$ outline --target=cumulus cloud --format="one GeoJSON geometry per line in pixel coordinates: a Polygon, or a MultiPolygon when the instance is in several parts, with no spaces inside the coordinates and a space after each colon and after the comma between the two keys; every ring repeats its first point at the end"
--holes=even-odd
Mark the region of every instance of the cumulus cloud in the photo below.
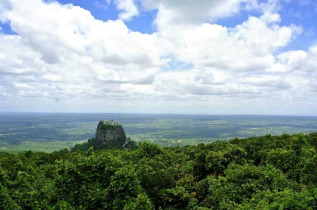
{"type": "Polygon", "coordinates": [[[260,2],[243,0],[207,1],[170,1],[161,0],[151,1],[144,0],[138,1],[129,0],[113,1],[121,12],[118,20],[101,21],[94,18],[88,10],[69,4],[65,5],[52,1],[46,2],[39,0],[5,0],[0,3],[0,21],[9,23],[12,29],[17,35],[0,34],[0,98],[12,104],[18,100],[26,101],[32,108],[35,98],[42,100],[49,104],[48,99],[59,99],[58,106],[74,106],[82,104],[84,111],[89,106],[82,101],[90,101],[98,111],[108,111],[102,109],[102,104],[106,104],[113,111],[125,109],[132,110],[137,101],[147,107],[142,110],[154,112],[161,109],[175,109],[166,112],[178,112],[177,107],[191,111],[193,106],[206,112],[217,113],[207,110],[211,107],[221,109],[237,101],[237,106],[249,108],[262,103],[270,105],[272,100],[295,101],[299,99],[313,106],[316,102],[315,96],[316,90],[317,47],[313,46],[307,51],[288,51],[278,54],[278,50],[286,46],[301,33],[302,29],[296,25],[280,26],[281,16],[271,8],[276,7],[273,1],[269,1],[267,8],[259,17],[251,16],[242,23],[231,28],[212,23],[216,19],[233,15],[242,10],[258,9],[260,2]],[[129,30],[125,22],[138,15],[141,10],[158,10],[156,19],[157,31],[151,34],[145,34],[129,30]],[[163,67],[169,64],[170,58],[180,63],[193,64],[189,69],[175,69],[167,70],[163,67]],[[69,101],[75,101],[75,105],[69,101]]]}
{"type": "Polygon", "coordinates": [[[133,17],[139,15],[139,12],[137,7],[134,1],[135,0],[115,0],[115,4],[116,4],[118,9],[124,11],[119,14],[119,18],[122,20],[129,20],[133,17]]]}
{"type": "Polygon", "coordinates": [[[24,41],[20,36],[12,35],[8,35],[0,34],[0,44],[1,48],[0,53],[0,74],[2,75],[31,74],[39,74],[43,73],[45,64],[41,60],[39,54],[26,45],[24,41]]]}
{"type": "Polygon", "coordinates": [[[207,21],[213,21],[219,18],[226,17],[234,14],[240,11],[240,9],[249,7],[257,1],[253,0],[249,1],[245,0],[226,0],[222,1],[212,0],[203,0],[198,2],[190,0],[176,0],[172,1],[166,0],[141,0],[141,4],[145,9],[149,10],[158,9],[158,14],[156,22],[159,26],[169,24],[167,23],[176,24],[192,24],[199,23],[207,21]]]}

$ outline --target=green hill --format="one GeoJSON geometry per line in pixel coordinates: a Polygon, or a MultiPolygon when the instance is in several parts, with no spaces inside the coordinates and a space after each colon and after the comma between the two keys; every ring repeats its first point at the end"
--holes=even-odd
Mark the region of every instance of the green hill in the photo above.
{"type": "Polygon", "coordinates": [[[171,209],[317,209],[317,133],[275,136],[268,135],[259,137],[240,139],[235,139],[225,142],[218,141],[214,143],[171,148],[162,148],[155,144],[143,142],[137,150],[102,149],[94,152],[92,148],[85,151],[63,151],[51,153],[35,152],[29,152],[17,154],[4,153],[0,154],[0,209],[171,209]]]}

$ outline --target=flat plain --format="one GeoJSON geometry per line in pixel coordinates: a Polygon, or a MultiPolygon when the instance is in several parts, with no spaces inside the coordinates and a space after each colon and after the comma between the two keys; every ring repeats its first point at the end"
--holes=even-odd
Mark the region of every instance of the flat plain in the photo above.
{"type": "Polygon", "coordinates": [[[12,151],[16,152],[29,150],[50,152],[70,147],[94,137],[96,127],[99,121],[103,119],[111,119],[115,121],[119,121],[124,127],[128,137],[139,142],[144,141],[153,142],[165,147],[175,146],[194,145],[200,143],[206,143],[213,142],[217,140],[228,140],[234,138],[240,138],[265,135],[269,134],[274,135],[301,133],[317,132],[317,117],[291,116],[262,116],[240,115],[180,115],[158,114],[113,114],[95,113],[91,114],[73,113],[0,113],[0,151],[12,151]]]}

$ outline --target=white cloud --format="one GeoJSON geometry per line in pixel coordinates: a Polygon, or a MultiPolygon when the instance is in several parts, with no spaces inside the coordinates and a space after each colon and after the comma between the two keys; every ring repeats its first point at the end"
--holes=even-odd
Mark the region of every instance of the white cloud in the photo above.
{"type": "Polygon", "coordinates": [[[169,23],[173,25],[178,24],[191,24],[200,23],[208,21],[213,21],[219,18],[226,17],[230,16],[240,11],[241,7],[249,7],[254,4],[255,4],[256,0],[225,0],[221,1],[215,0],[202,0],[198,2],[191,0],[175,0],[171,1],[167,0],[141,0],[141,3],[145,9],[149,10],[158,9],[158,16],[156,22],[159,26],[166,25],[169,23]]]}
{"type": "MultiPolygon", "coordinates": [[[[31,108],[35,97],[47,104],[48,99],[60,98],[59,105],[63,111],[62,105],[74,107],[82,105],[83,109],[90,107],[83,101],[90,101],[98,111],[109,111],[108,109],[102,110],[102,104],[106,104],[113,111],[122,109],[133,110],[133,105],[145,106],[144,111],[154,111],[171,108],[166,112],[177,112],[181,110],[195,111],[202,109],[206,112],[222,109],[227,113],[234,106],[243,107],[237,111],[242,113],[252,110],[254,104],[258,104],[257,110],[265,105],[270,106],[274,100],[278,103],[297,103],[289,109],[299,106],[313,107],[316,102],[316,91],[317,47],[313,46],[307,51],[289,51],[277,55],[277,50],[287,46],[302,30],[294,25],[280,26],[281,17],[272,10],[267,10],[259,17],[251,16],[241,24],[231,28],[207,22],[218,18],[230,16],[244,9],[258,8],[257,1],[227,0],[221,4],[217,1],[202,1],[198,4],[194,1],[167,1],[163,0],[152,2],[144,0],[141,4],[143,9],[158,9],[158,15],[155,21],[159,30],[151,35],[130,31],[123,21],[129,20],[140,13],[135,1],[116,1],[117,6],[122,12],[118,21],[103,21],[95,19],[87,10],[71,5],[62,5],[55,2],[45,3],[40,0],[7,0],[0,3],[0,20],[9,22],[12,29],[19,35],[10,35],[0,34],[0,98],[13,106],[15,101],[26,101],[31,108]],[[177,69],[170,71],[162,70],[169,60],[170,57],[179,62],[193,64],[193,68],[188,70],[177,69]]],[[[308,113],[316,113],[316,109],[308,113]]],[[[280,110],[273,111],[277,114],[280,110]]]]}
{"type": "Polygon", "coordinates": [[[115,4],[116,4],[118,9],[124,11],[119,14],[119,18],[122,20],[129,20],[133,17],[139,15],[139,12],[134,0],[115,0],[115,4]]]}
{"type": "Polygon", "coordinates": [[[0,74],[4,75],[11,74],[13,75],[18,74],[41,74],[44,70],[44,63],[40,59],[40,55],[25,44],[24,40],[20,36],[12,35],[6,35],[0,34],[0,44],[1,48],[0,53],[0,74]]]}
{"type": "MultiPolygon", "coordinates": [[[[224,71],[260,71],[269,70],[275,63],[275,58],[273,54],[274,50],[280,47],[286,46],[292,39],[295,36],[300,32],[300,28],[293,26],[286,27],[286,26],[281,27],[276,23],[271,21],[267,21],[268,16],[266,13],[265,17],[251,17],[240,25],[233,28],[227,28],[219,25],[206,23],[201,25],[189,27],[183,27],[171,28],[163,32],[162,36],[173,44],[173,52],[178,59],[186,62],[193,63],[197,68],[206,67],[211,67],[220,69],[224,71]]],[[[276,21],[276,14],[271,14],[276,21]]]]}

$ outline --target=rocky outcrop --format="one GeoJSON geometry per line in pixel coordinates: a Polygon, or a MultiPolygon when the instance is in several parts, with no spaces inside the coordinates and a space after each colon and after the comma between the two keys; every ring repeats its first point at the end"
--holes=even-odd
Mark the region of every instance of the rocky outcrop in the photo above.
{"type": "Polygon", "coordinates": [[[99,123],[96,130],[96,134],[95,138],[92,138],[87,141],[89,142],[85,142],[81,144],[77,144],[70,150],[73,151],[84,151],[91,150],[91,149],[96,151],[98,150],[109,149],[127,149],[134,150],[138,148],[138,143],[134,141],[129,138],[127,138],[125,132],[123,128],[118,122],[108,121],[103,120],[99,122],[99,123]]]}
{"type": "Polygon", "coordinates": [[[122,126],[117,122],[107,121],[103,120],[99,122],[99,123],[96,130],[96,136],[95,140],[98,144],[102,144],[108,148],[116,148],[121,149],[127,147],[125,146],[129,144],[129,138],[127,138],[124,130],[122,126]]]}

